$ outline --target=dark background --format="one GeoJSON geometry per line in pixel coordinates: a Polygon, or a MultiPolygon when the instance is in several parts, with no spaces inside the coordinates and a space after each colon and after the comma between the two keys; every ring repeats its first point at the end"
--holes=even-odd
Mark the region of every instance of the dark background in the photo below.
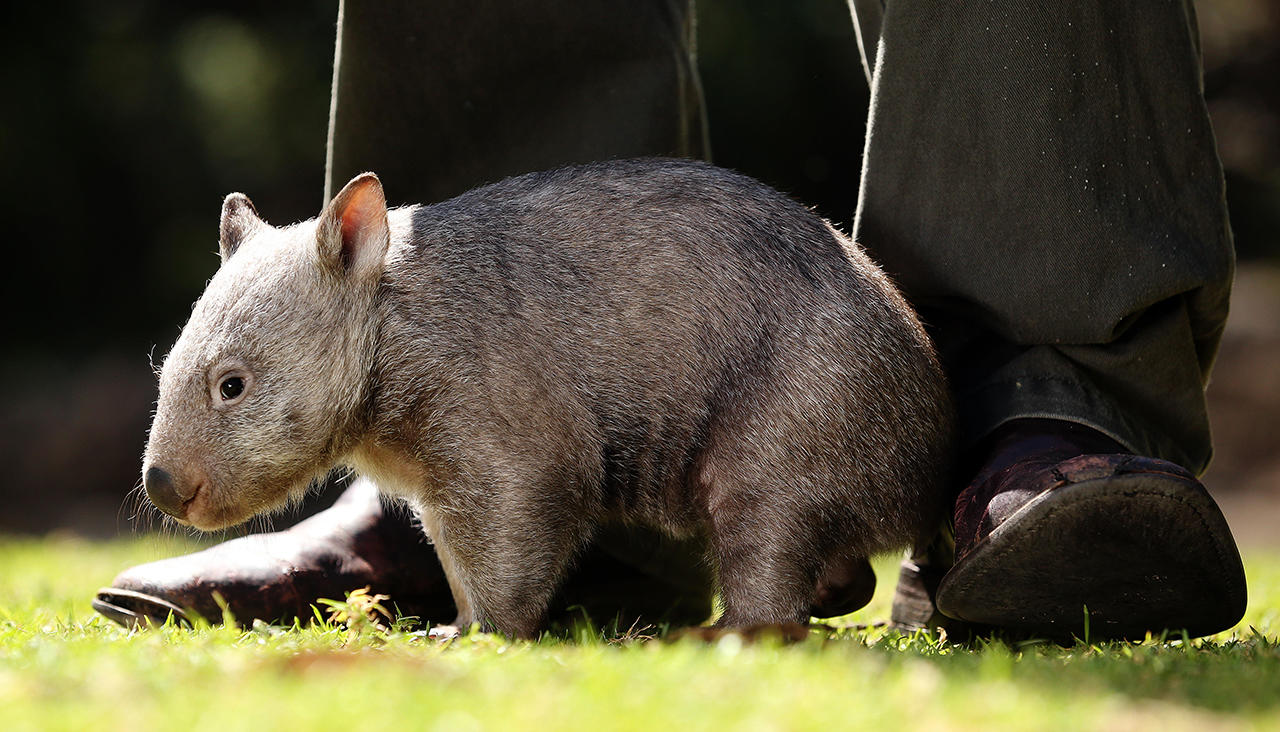
{"type": "MultiPolygon", "coordinates": [[[[99,537],[133,529],[126,495],[135,486],[155,389],[150,360],[160,361],[215,267],[220,200],[228,191],[247,191],[273,223],[315,216],[321,204],[336,6],[334,0],[288,0],[276,3],[85,0],[59,5],[23,4],[8,8],[0,32],[4,114],[0,116],[0,198],[8,265],[0,297],[7,316],[0,381],[0,532],[42,532],[61,528],[99,537]]],[[[840,0],[699,0],[699,52],[715,162],[752,174],[812,205],[847,230],[856,199],[867,93],[847,6],[840,0]]],[[[1270,324],[1280,320],[1280,282],[1271,266],[1280,263],[1280,13],[1273,0],[1207,0],[1198,4],[1206,65],[1205,85],[1228,176],[1228,197],[1244,275],[1242,326],[1229,332],[1219,370],[1230,387],[1213,402],[1220,460],[1209,473],[1220,496],[1277,506],[1280,476],[1275,447],[1280,407],[1280,336],[1270,324]]]]}

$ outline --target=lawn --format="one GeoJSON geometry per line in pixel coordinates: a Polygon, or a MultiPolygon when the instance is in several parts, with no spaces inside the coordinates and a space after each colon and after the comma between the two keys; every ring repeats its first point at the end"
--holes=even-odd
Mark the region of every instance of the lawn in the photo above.
{"type": "MultiPolygon", "coordinates": [[[[1207,639],[1060,646],[990,642],[967,647],[922,635],[905,637],[879,630],[814,632],[806,642],[745,644],[734,636],[711,642],[581,638],[524,643],[474,633],[445,646],[408,631],[353,630],[329,621],[291,629],[262,626],[246,631],[215,627],[128,632],[95,615],[88,605],[94,590],[125,566],[191,549],[189,540],[148,538],[110,542],[0,539],[0,725],[12,729],[338,729],[634,729],[638,730],[763,729],[1183,729],[1280,728],[1280,552],[1245,553],[1251,595],[1247,617],[1236,629],[1207,639]]],[[[846,625],[886,617],[894,562],[878,563],[881,587],[872,606],[841,622],[846,625]]]]}

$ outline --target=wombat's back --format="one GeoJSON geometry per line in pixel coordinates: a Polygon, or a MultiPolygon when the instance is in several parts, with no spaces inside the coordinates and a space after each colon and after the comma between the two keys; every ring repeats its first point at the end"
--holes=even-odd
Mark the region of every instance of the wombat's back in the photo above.
{"type": "MultiPolygon", "coordinates": [[[[859,556],[910,541],[933,519],[947,460],[951,412],[941,371],[923,330],[905,302],[862,252],[815,215],[760,182],[706,164],[672,160],[637,160],[595,164],[508,179],[440,204],[393,211],[372,412],[380,435],[406,443],[440,471],[427,502],[448,503],[450,484],[485,484],[496,490],[542,490],[563,521],[635,520],[683,533],[708,524],[754,522],[756,531],[791,533],[817,554],[859,556]],[[756,516],[760,503],[772,505],[772,513],[756,516]]],[[[736,524],[714,528],[719,533],[740,531],[736,524]]]]}

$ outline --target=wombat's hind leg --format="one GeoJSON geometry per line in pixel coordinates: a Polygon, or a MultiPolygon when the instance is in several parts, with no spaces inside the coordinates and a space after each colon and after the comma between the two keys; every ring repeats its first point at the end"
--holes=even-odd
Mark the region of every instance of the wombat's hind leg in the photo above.
{"type": "Polygon", "coordinates": [[[742,507],[722,507],[713,513],[714,543],[724,613],[716,623],[718,627],[732,628],[793,622],[804,623],[809,619],[821,562],[800,523],[778,515],[781,507],[757,505],[742,507]]]}

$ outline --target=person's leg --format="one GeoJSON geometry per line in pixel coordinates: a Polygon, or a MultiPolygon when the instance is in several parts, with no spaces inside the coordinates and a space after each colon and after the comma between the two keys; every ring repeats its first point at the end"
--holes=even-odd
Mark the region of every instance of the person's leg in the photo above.
{"type": "MultiPolygon", "coordinates": [[[[326,200],[351,177],[365,170],[377,171],[393,202],[433,202],[508,175],[578,162],[645,155],[706,156],[705,124],[693,53],[693,18],[690,0],[616,0],[606,3],[460,1],[425,3],[342,0],[330,124],[326,200]]],[[[122,623],[164,619],[174,607],[190,609],[215,621],[222,616],[211,594],[219,592],[240,621],[306,617],[313,602],[367,585],[390,596],[404,611],[433,620],[453,620],[449,592],[437,559],[405,511],[384,509],[365,483],[356,485],[334,507],[286,532],[231,541],[201,553],[131,568],[100,592],[94,607],[122,623]]],[[[583,606],[596,620],[606,620],[611,608],[656,619],[696,623],[711,614],[710,576],[694,546],[641,533],[609,532],[585,557],[559,597],[562,607],[583,606]]]]}
{"type": "Polygon", "coordinates": [[[423,3],[342,0],[330,123],[326,200],[353,176],[368,169],[377,172],[392,199],[408,203],[432,203],[511,175],[589,161],[652,155],[700,158],[707,157],[706,124],[694,53],[694,20],[691,0],[614,0],[598,3],[445,0],[423,3]]]}
{"type": "MultiPolygon", "coordinates": [[[[1190,2],[1026,4],[1003,0],[978,6],[918,0],[894,0],[881,8],[879,44],[862,44],[874,67],[871,109],[854,235],[897,279],[931,328],[957,397],[968,476],[983,474],[963,494],[955,541],[960,560],[951,578],[964,574],[973,549],[1002,546],[1006,586],[1024,580],[1010,557],[1029,556],[1006,521],[1018,507],[1067,496],[1073,511],[1051,510],[1041,521],[1077,521],[1077,534],[1041,523],[1021,535],[1068,543],[1091,530],[1129,534],[1094,547],[1092,560],[1056,546],[1065,566],[1040,567],[1036,581],[1108,603],[1086,588],[1131,581],[1125,592],[1154,598],[1169,588],[1141,575],[1175,551],[1151,524],[1173,524],[1195,538],[1184,549],[1192,566],[1166,566],[1193,576],[1223,575],[1215,585],[1223,611],[1185,620],[1202,631],[1243,610],[1243,581],[1237,553],[1219,513],[1189,472],[1202,472],[1211,454],[1203,391],[1226,316],[1233,261],[1220,166],[1201,92],[1196,30],[1190,2]],[[1152,497],[1141,511],[1124,511],[1110,497],[1126,488],[1152,497]],[[1075,454],[1111,454],[1113,458],[1084,470],[1054,468],[1075,454]],[[1137,487],[1117,478],[1121,465],[1144,476],[1137,487]],[[1125,452],[1160,458],[1151,464],[1124,462],[1125,452]],[[1154,558],[1144,563],[1129,554],[1143,552],[1154,558]],[[1056,469],[1062,481],[1041,480],[1056,469]]],[[[955,614],[990,623],[966,596],[955,614]]],[[[1154,610],[1137,625],[1179,622],[1154,610]]],[[[1141,600],[1116,612],[1142,613],[1141,600]]],[[[1062,610],[1079,617],[1079,606],[1062,610]]]]}

